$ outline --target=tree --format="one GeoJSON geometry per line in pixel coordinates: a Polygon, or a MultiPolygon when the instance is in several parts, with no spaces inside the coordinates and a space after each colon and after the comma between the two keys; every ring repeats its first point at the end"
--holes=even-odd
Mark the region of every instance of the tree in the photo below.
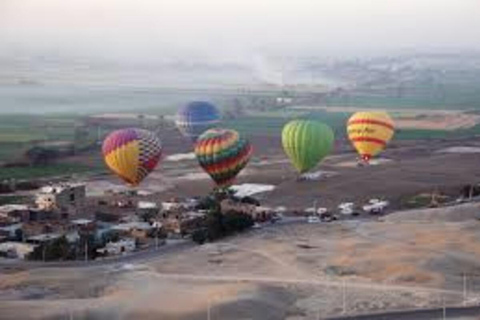
{"type": "Polygon", "coordinates": [[[23,230],[19,228],[15,230],[15,241],[22,242],[23,242],[23,230]]]}
{"type": "Polygon", "coordinates": [[[58,260],[63,260],[72,259],[74,256],[72,252],[71,248],[65,236],[60,237],[51,241],[45,242],[35,248],[34,250],[28,257],[29,260],[43,260],[47,261],[58,260]]]}
{"type": "Polygon", "coordinates": [[[213,210],[219,205],[213,196],[208,196],[203,198],[199,201],[199,202],[196,207],[197,210],[213,210]]]}
{"type": "Polygon", "coordinates": [[[206,224],[207,228],[208,240],[212,241],[221,238],[225,236],[225,232],[223,222],[223,216],[220,210],[211,210],[207,215],[206,224]]]}
{"type": "Polygon", "coordinates": [[[207,230],[203,229],[196,229],[192,234],[192,240],[196,243],[201,245],[205,243],[208,237],[208,233],[207,230]]]}
{"type": "Polygon", "coordinates": [[[253,219],[250,215],[234,211],[230,211],[225,214],[223,221],[226,234],[230,234],[243,231],[249,228],[254,225],[253,219]]]}

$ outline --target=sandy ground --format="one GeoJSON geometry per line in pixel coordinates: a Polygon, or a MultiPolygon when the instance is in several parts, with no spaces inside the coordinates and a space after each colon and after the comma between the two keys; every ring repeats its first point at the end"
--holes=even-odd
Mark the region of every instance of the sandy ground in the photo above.
{"type": "Polygon", "coordinates": [[[459,146],[454,146],[456,147],[451,147],[443,149],[436,151],[439,153],[450,153],[463,154],[480,153],[480,149],[479,147],[459,146]]]}
{"type": "MultiPolygon", "coordinates": [[[[330,224],[280,226],[253,231],[224,241],[169,254],[147,261],[139,261],[128,267],[120,265],[64,269],[44,268],[28,270],[3,270],[0,274],[0,319],[172,319],[187,320],[206,319],[210,305],[211,319],[302,320],[324,318],[331,315],[364,313],[431,306],[456,305],[463,302],[463,275],[467,273],[467,297],[470,302],[480,302],[480,223],[476,218],[480,208],[477,204],[442,209],[399,212],[377,220],[363,220],[330,224]]],[[[324,171],[336,174],[315,181],[297,181],[297,174],[285,158],[278,139],[269,137],[254,137],[252,141],[259,152],[239,178],[237,183],[259,183],[277,186],[274,190],[259,195],[262,204],[304,209],[318,201],[317,205],[334,208],[342,201],[363,202],[373,197],[386,198],[392,202],[392,208],[401,207],[405,198],[438,189],[455,199],[464,184],[480,181],[480,154],[451,147],[480,148],[476,140],[394,142],[386,151],[377,165],[366,167],[351,166],[355,158],[346,141],[337,142],[335,156],[330,157],[312,171],[324,171]]],[[[145,180],[142,189],[154,193],[144,198],[159,201],[180,195],[190,196],[207,194],[214,186],[192,158],[182,156],[165,162],[145,180]]],[[[87,180],[89,193],[99,195],[107,188],[123,188],[114,176],[101,176],[87,180]]],[[[179,153],[186,153],[190,148],[175,137],[165,142],[179,153]]]]}
{"type": "Polygon", "coordinates": [[[379,221],[358,221],[319,225],[297,224],[257,230],[213,244],[204,245],[126,266],[119,265],[69,269],[43,268],[26,271],[12,271],[0,277],[0,319],[84,319],[206,319],[209,308],[211,319],[278,319],[299,320],[323,318],[344,313],[351,314],[441,306],[444,300],[449,306],[463,303],[463,273],[467,274],[467,299],[472,303],[480,299],[480,275],[477,271],[480,266],[480,228],[474,214],[480,207],[476,204],[457,208],[420,210],[395,213],[379,221]],[[462,219],[448,220],[449,215],[456,215],[456,209],[463,213],[462,219]]]}
{"type": "MultiPolygon", "coordinates": [[[[274,190],[256,195],[265,206],[283,206],[291,210],[303,210],[311,206],[315,200],[319,206],[335,209],[341,202],[355,202],[358,206],[373,198],[385,198],[392,203],[393,208],[403,208],[407,200],[419,194],[432,192],[438,190],[447,195],[453,200],[459,196],[461,188],[466,184],[475,183],[480,180],[478,165],[480,161],[480,154],[471,150],[480,150],[480,145],[475,140],[438,141],[403,143],[394,144],[378,158],[373,160],[371,166],[357,168],[354,153],[339,153],[326,159],[310,172],[327,173],[311,181],[298,181],[298,174],[285,157],[280,149],[263,159],[263,156],[254,158],[238,177],[236,184],[250,183],[276,186],[274,190]]],[[[164,163],[143,182],[139,190],[152,194],[146,199],[160,202],[179,196],[200,196],[208,194],[214,186],[208,175],[202,170],[194,160],[185,159],[178,161],[169,161],[164,163]]],[[[87,180],[87,194],[100,197],[106,189],[123,190],[129,189],[113,175],[109,175],[87,180]]]]}

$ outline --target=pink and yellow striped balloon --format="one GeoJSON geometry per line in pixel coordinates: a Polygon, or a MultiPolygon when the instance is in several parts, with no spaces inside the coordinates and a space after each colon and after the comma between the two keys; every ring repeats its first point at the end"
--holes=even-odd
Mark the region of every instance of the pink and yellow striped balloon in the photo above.
{"type": "Polygon", "coordinates": [[[155,134],[146,130],[133,128],[129,128],[115,131],[108,135],[103,144],[102,149],[105,161],[108,167],[123,180],[128,184],[136,187],[150,172],[154,170],[160,160],[162,153],[162,149],[161,142],[155,134]]]}

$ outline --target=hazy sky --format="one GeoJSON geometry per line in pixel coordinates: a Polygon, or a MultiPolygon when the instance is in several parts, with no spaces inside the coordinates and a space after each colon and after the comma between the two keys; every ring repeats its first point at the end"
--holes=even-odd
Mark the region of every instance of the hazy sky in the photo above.
{"type": "Polygon", "coordinates": [[[440,48],[452,50],[471,48],[480,49],[480,0],[0,0],[0,51],[20,49],[32,52],[44,51],[62,54],[76,53],[111,58],[153,59],[172,56],[201,57],[229,60],[247,59],[256,54],[301,55],[356,55],[389,53],[399,50],[431,51],[440,48]]]}

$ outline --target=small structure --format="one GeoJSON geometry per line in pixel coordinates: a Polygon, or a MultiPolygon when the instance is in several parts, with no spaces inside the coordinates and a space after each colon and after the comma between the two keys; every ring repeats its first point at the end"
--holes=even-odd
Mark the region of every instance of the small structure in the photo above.
{"type": "Polygon", "coordinates": [[[71,220],[70,223],[75,226],[79,227],[86,226],[94,224],[94,221],[89,219],[74,219],[76,220],[71,220]]]}
{"type": "Polygon", "coordinates": [[[39,221],[54,220],[58,220],[62,218],[61,214],[59,212],[51,211],[47,211],[35,208],[32,208],[27,206],[15,205],[15,207],[12,207],[11,210],[6,210],[4,214],[0,213],[0,217],[3,217],[8,221],[9,220],[13,222],[21,222],[25,223],[39,221]],[[9,218],[4,217],[6,216],[9,218]]]}
{"type": "Polygon", "coordinates": [[[62,237],[62,235],[58,233],[43,233],[45,234],[40,234],[33,236],[27,238],[27,243],[34,244],[40,244],[47,243],[60,238],[62,237]]]}
{"type": "Polygon", "coordinates": [[[220,204],[222,213],[226,213],[230,211],[233,211],[242,213],[247,214],[253,216],[255,215],[257,208],[257,206],[253,204],[238,202],[240,201],[235,201],[231,199],[226,199],[220,202],[220,204]]]}
{"type": "Polygon", "coordinates": [[[123,223],[113,226],[110,230],[117,233],[121,236],[125,236],[137,239],[144,239],[150,236],[155,228],[155,227],[149,223],[143,222],[131,222],[127,223],[123,223]]]}
{"type": "Polygon", "coordinates": [[[57,234],[62,235],[69,231],[70,227],[68,222],[64,222],[60,223],[55,221],[41,221],[37,222],[22,223],[22,229],[24,237],[28,240],[29,238],[44,234],[57,234]]]}
{"type": "Polygon", "coordinates": [[[36,202],[38,209],[48,211],[60,211],[61,213],[65,213],[69,215],[75,215],[83,212],[86,202],[86,190],[84,184],[75,184],[61,184],[43,187],[36,195],[36,202]]]}
{"type": "Polygon", "coordinates": [[[189,234],[198,229],[204,227],[205,215],[204,213],[194,212],[188,212],[180,215],[170,216],[163,220],[163,225],[164,229],[167,233],[184,235],[189,234]]]}
{"type": "Polygon", "coordinates": [[[90,233],[94,233],[97,227],[96,222],[92,220],[88,219],[76,219],[70,221],[70,227],[69,229],[77,232],[89,234],[90,233]]]}
{"type": "Polygon", "coordinates": [[[115,255],[122,254],[122,253],[134,251],[136,247],[135,239],[129,238],[125,238],[115,242],[108,242],[104,248],[97,249],[97,253],[101,254],[102,255],[115,255]]]}
{"type": "Polygon", "coordinates": [[[24,221],[24,217],[28,215],[29,213],[29,206],[25,205],[11,204],[10,205],[6,205],[0,206],[0,225],[4,225],[16,222],[24,221]]]}
{"type": "Polygon", "coordinates": [[[257,204],[239,201],[236,201],[232,199],[224,199],[220,204],[222,213],[227,213],[230,211],[246,214],[251,216],[254,221],[263,222],[270,220],[274,214],[274,210],[271,208],[257,205],[257,204]]]}
{"type": "Polygon", "coordinates": [[[0,243],[0,256],[7,257],[5,258],[20,259],[24,259],[35,249],[36,245],[24,243],[16,242],[3,242],[5,243],[0,243]]]}
{"type": "Polygon", "coordinates": [[[17,224],[13,224],[6,226],[0,227],[0,235],[5,237],[7,239],[14,239],[16,236],[17,230],[21,230],[22,228],[22,224],[20,223],[15,223],[17,224]]]}
{"type": "Polygon", "coordinates": [[[106,210],[103,210],[95,212],[95,220],[98,221],[112,223],[120,221],[123,216],[125,216],[125,214],[120,214],[117,212],[107,212],[106,210]]]}
{"type": "Polygon", "coordinates": [[[146,220],[150,220],[157,216],[159,212],[159,208],[157,204],[155,202],[139,201],[137,205],[137,215],[143,219],[146,220]]]}

